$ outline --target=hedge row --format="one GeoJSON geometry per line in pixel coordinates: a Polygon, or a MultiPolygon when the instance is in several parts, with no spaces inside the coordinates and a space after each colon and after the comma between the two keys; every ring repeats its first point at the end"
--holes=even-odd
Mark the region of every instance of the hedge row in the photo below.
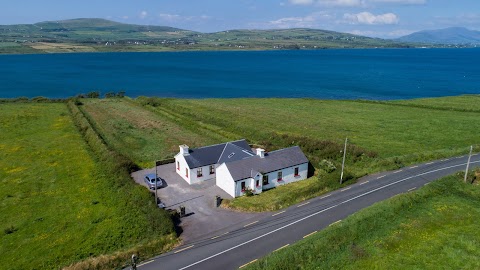
{"type": "Polygon", "coordinates": [[[143,238],[139,244],[127,250],[89,259],[73,265],[68,268],[72,269],[110,269],[127,265],[133,252],[137,254],[141,260],[156,255],[169,249],[177,243],[174,225],[170,214],[156,206],[150,192],[144,188],[134,183],[130,175],[130,173],[138,168],[131,160],[109,148],[95,130],[91,124],[82,112],[74,102],[70,101],[67,105],[75,124],[97,160],[102,166],[112,181],[111,186],[119,191],[118,192],[129,199],[126,203],[131,214],[131,222],[143,226],[143,234],[138,236],[139,240],[143,238]]]}

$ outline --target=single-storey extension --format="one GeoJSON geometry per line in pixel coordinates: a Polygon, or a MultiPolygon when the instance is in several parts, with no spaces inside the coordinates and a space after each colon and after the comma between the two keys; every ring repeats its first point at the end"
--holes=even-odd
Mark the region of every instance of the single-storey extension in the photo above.
{"type": "Polygon", "coordinates": [[[233,197],[238,197],[244,195],[248,189],[256,194],[260,193],[264,190],[297,181],[306,179],[308,172],[308,160],[301,150],[298,146],[287,148],[266,153],[264,149],[257,148],[254,153],[245,139],[236,141],[192,149],[185,145],[180,145],[180,152],[175,156],[176,172],[186,181],[190,184],[198,183],[206,180],[215,179],[217,185],[233,197]]]}

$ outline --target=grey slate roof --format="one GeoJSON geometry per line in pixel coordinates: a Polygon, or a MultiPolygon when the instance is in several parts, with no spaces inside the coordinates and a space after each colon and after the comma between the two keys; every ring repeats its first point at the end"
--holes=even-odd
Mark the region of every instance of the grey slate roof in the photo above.
{"type": "Polygon", "coordinates": [[[214,145],[198,148],[192,149],[189,150],[189,155],[184,157],[188,165],[191,169],[210,165],[223,163],[230,162],[245,158],[254,155],[245,139],[236,141],[230,142],[214,145]]]}
{"type": "Polygon", "coordinates": [[[264,158],[260,158],[259,156],[254,156],[233,162],[225,163],[232,176],[234,181],[236,181],[252,177],[252,173],[260,172],[262,174],[271,172],[286,168],[291,167],[309,162],[299,146],[288,148],[270,152],[266,154],[264,158]]]}

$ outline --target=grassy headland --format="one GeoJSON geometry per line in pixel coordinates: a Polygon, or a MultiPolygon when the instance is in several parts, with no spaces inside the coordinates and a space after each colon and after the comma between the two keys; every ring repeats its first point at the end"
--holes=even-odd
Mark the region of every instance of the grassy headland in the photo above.
{"type": "MultiPolygon", "coordinates": [[[[0,105],[0,214],[0,249],[1,255],[0,264],[10,269],[57,269],[79,261],[89,259],[76,269],[87,268],[107,269],[124,264],[132,252],[139,252],[147,256],[160,252],[173,246],[177,242],[172,222],[167,213],[156,208],[149,192],[142,187],[134,184],[122,164],[111,164],[119,158],[102,156],[99,151],[105,151],[98,142],[95,151],[91,151],[95,139],[86,125],[81,126],[84,137],[79,133],[65,104],[61,103],[46,103],[42,104],[30,103],[8,103],[0,105]],[[93,259],[102,254],[101,258],[93,259]]],[[[75,118],[75,123],[82,120],[75,118]]]]}
{"type": "Polygon", "coordinates": [[[212,33],[203,33],[163,26],[136,25],[126,24],[100,19],[75,19],[71,20],[44,22],[33,24],[11,25],[0,25],[0,53],[40,53],[73,52],[162,51],[195,50],[261,50],[284,49],[314,49],[337,48],[401,48],[414,46],[414,44],[361,36],[324,30],[310,29],[249,30],[235,30],[212,33]]]}
{"type": "Polygon", "coordinates": [[[250,265],[246,269],[440,269],[480,269],[479,250],[480,235],[477,224],[480,214],[478,206],[480,202],[480,186],[463,184],[463,177],[452,176],[432,183],[417,191],[391,198],[356,213],[342,221],[288,247],[273,253],[250,265]]]}

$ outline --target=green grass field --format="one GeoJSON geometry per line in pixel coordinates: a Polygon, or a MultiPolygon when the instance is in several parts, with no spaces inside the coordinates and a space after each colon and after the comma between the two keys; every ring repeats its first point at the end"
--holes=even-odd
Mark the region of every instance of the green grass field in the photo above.
{"type": "Polygon", "coordinates": [[[480,100],[480,95],[465,95],[461,96],[457,96],[436,98],[428,98],[408,100],[393,101],[389,103],[400,104],[410,106],[415,106],[429,108],[439,109],[444,110],[461,111],[470,112],[468,111],[476,112],[480,112],[480,107],[475,104],[479,104],[480,100]]]}
{"type": "Polygon", "coordinates": [[[245,268],[246,269],[431,269],[480,269],[480,232],[478,228],[480,195],[480,186],[463,184],[463,177],[452,176],[432,183],[417,191],[392,198],[360,211],[342,221],[288,247],[270,254],[245,268]]]}
{"type": "MultiPolygon", "coordinates": [[[[102,257],[104,261],[113,260],[119,256],[123,256],[122,251],[145,249],[144,254],[154,254],[171,247],[176,241],[173,225],[169,217],[154,208],[149,191],[132,183],[119,185],[118,180],[106,171],[104,165],[94,157],[74,125],[65,104],[28,104],[0,104],[0,113],[0,221],[0,265],[6,269],[57,269],[88,258],[105,254],[112,257],[102,257]]],[[[97,261],[98,268],[112,268],[113,264],[97,261]]]]}
{"type": "MultiPolygon", "coordinates": [[[[214,99],[180,100],[165,100],[163,107],[182,113],[198,121],[216,125],[254,141],[266,140],[271,133],[288,134],[296,136],[306,136],[313,139],[331,140],[341,143],[347,136],[351,143],[378,153],[381,158],[386,158],[396,156],[404,156],[423,152],[434,153],[440,150],[463,149],[478,140],[478,131],[480,124],[477,120],[480,114],[462,112],[431,109],[349,101],[302,99],[214,99]]],[[[478,108],[478,97],[462,97],[464,106],[471,108],[478,108]]]]}
{"type": "Polygon", "coordinates": [[[140,166],[146,168],[154,167],[154,161],[173,157],[179,150],[178,146],[183,143],[187,143],[193,146],[202,146],[211,144],[217,142],[214,140],[195,133],[168,119],[160,116],[126,99],[92,99],[84,101],[84,105],[80,106],[94,123],[98,130],[109,144],[119,152],[129,157],[140,166]]]}

